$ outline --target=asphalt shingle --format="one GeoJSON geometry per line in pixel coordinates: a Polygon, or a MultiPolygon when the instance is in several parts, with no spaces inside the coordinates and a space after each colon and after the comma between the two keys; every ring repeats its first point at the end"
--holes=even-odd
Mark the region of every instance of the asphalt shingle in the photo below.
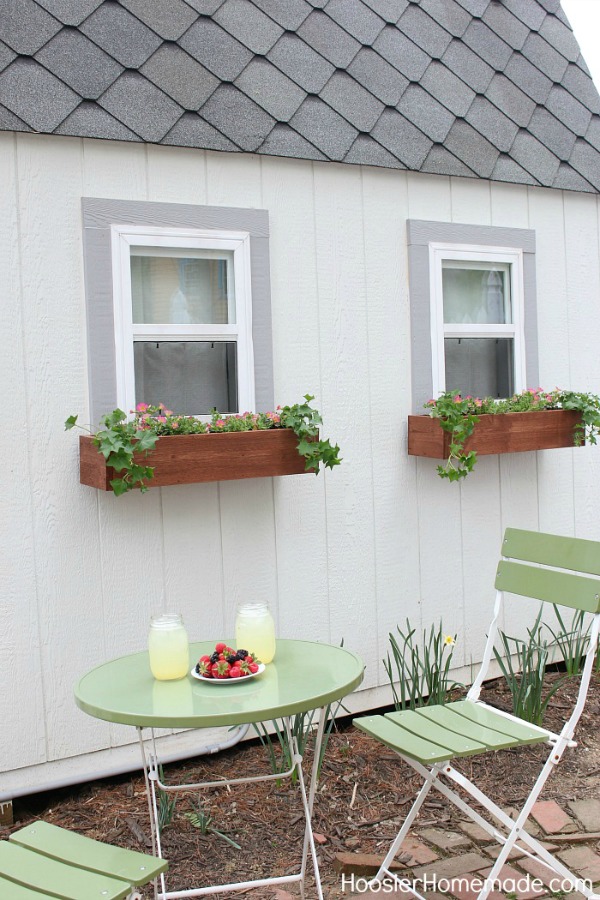
{"type": "Polygon", "coordinates": [[[345,158],[344,162],[355,164],[404,169],[405,167],[399,160],[380,145],[371,137],[367,135],[361,134],[356,139],[345,158]]]}
{"type": "Polygon", "coordinates": [[[140,141],[141,138],[95,103],[89,102],[83,102],[68,116],[56,130],[56,134],[70,135],[93,138],[102,135],[105,139],[124,141],[140,141]]]}
{"type": "Polygon", "coordinates": [[[383,103],[377,99],[347,74],[342,72],[336,72],[328,82],[320,94],[321,99],[339,113],[361,132],[369,132],[385,108],[383,103]]]}
{"type": "Polygon", "coordinates": [[[255,5],[285,29],[292,31],[297,29],[312,10],[312,8],[306,0],[254,0],[255,5]]]}
{"type": "Polygon", "coordinates": [[[492,79],[485,96],[520,127],[526,127],[535,109],[535,103],[528,97],[511,81],[503,75],[498,74],[492,79]]]}
{"type": "Polygon", "coordinates": [[[535,111],[528,125],[528,129],[544,146],[549,148],[561,160],[569,160],[576,140],[576,135],[551,114],[546,108],[538,107],[535,111]]]}
{"type": "Polygon", "coordinates": [[[0,71],[5,68],[16,58],[17,54],[13,51],[6,45],[0,41],[0,71]]]}
{"type": "Polygon", "coordinates": [[[266,15],[248,0],[226,0],[214,15],[214,20],[220,24],[223,29],[243,43],[254,53],[264,55],[270,50],[283,33],[283,28],[266,15]]]}
{"type": "Polygon", "coordinates": [[[425,12],[418,6],[411,4],[398,20],[397,27],[432,58],[441,58],[452,38],[450,33],[440,26],[425,12]]]}
{"type": "Polygon", "coordinates": [[[99,100],[101,106],[145,141],[160,142],[182,114],[182,108],[143,76],[139,73],[126,71],[119,78],[102,96],[99,100]]]}
{"type": "Polygon", "coordinates": [[[538,185],[539,183],[531,174],[527,172],[511,158],[504,154],[501,154],[492,173],[492,179],[500,181],[521,184],[525,184],[538,185]]]}
{"type": "MultiPolygon", "coordinates": [[[[561,189],[580,191],[586,191],[590,192],[594,191],[594,187],[568,164],[562,163],[559,169],[552,186],[556,188],[561,189]]],[[[595,161],[596,166],[599,161],[595,161]]]]}
{"type": "Polygon", "coordinates": [[[446,138],[445,147],[480,177],[487,178],[491,176],[499,155],[499,150],[495,147],[466,122],[457,120],[446,138]]]}
{"type": "Polygon", "coordinates": [[[514,53],[504,71],[504,75],[520,88],[538,104],[543,104],[549,95],[553,82],[536,67],[529,62],[524,56],[518,53],[514,53]]]}
{"type": "Polygon", "coordinates": [[[486,9],[489,2],[489,0],[457,0],[458,3],[473,16],[478,18],[482,16],[486,9]]]}
{"type": "Polygon", "coordinates": [[[521,130],[517,136],[511,148],[511,157],[542,184],[553,183],[561,161],[536,138],[525,130],[521,130]]]}
{"type": "Polygon", "coordinates": [[[364,3],[368,6],[385,21],[392,24],[395,24],[409,4],[409,0],[364,0],[364,3]]]}
{"type": "Polygon", "coordinates": [[[373,48],[396,69],[408,79],[414,81],[419,81],[430,62],[430,57],[419,48],[404,34],[393,27],[387,26],[380,34],[374,43],[373,48]]]}
{"type": "Polygon", "coordinates": [[[219,131],[195,113],[186,112],[178,121],[172,129],[168,132],[162,142],[168,145],[185,146],[224,151],[235,151],[239,148],[219,131]]]}
{"type": "Polygon", "coordinates": [[[279,122],[287,122],[296,111],[306,96],[306,92],[302,89],[266,59],[259,58],[252,61],[236,80],[235,85],[262,107],[279,122]]]}
{"type": "Polygon", "coordinates": [[[441,62],[433,61],[427,69],[419,84],[439,101],[456,116],[464,117],[469,109],[476,95],[474,91],[463,81],[456,76],[441,62]]]}
{"type": "Polygon", "coordinates": [[[161,38],[121,6],[114,2],[105,2],[80,25],[83,33],[125,67],[136,69],[143,64],[161,43],[161,38]]]}
{"type": "Polygon", "coordinates": [[[9,131],[28,132],[32,131],[31,127],[29,126],[5,107],[0,105],[0,129],[9,131]]]}
{"type": "Polygon", "coordinates": [[[234,81],[252,58],[252,53],[243,45],[228,33],[215,22],[207,18],[198,20],[179,40],[180,46],[205,67],[211,71],[222,81],[234,81]]]}
{"type": "Polygon", "coordinates": [[[540,35],[535,33],[531,33],[523,45],[522,52],[525,57],[535,66],[551,79],[556,82],[560,82],[566,70],[568,63],[566,59],[559,53],[545,40],[540,35]]]}
{"type": "Polygon", "coordinates": [[[326,9],[326,14],[335,21],[362,44],[371,45],[386,23],[360,0],[329,0],[326,9]]]}
{"type": "Polygon", "coordinates": [[[485,92],[494,75],[494,69],[463,43],[455,39],[449,46],[442,58],[442,62],[454,73],[475,91],[481,93],[485,92]]]}
{"type": "Polygon", "coordinates": [[[438,174],[452,176],[456,176],[475,177],[473,171],[451,153],[444,147],[440,145],[434,145],[423,164],[421,170],[433,174],[438,174]]]}
{"type": "Polygon", "coordinates": [[[496,34],[481,20],[473,20],[463,37],[463,41],[476,53],[498,71],[503,71],[512,53],[512,48],[496,34]]]}
{"type": "Polygon", "coordinates": [[[324,153],[327,157],[333,160],[342,160],[345,156],[358,134],[357,130],[319,98],[308,97],[291,120],[290,125],[311,143],[324,153]]]}
{"type": "Polygon", "coordinates": [[[38,52],[35,58],[85,99],[90,100],[97,99],[116,79],[123,72],[123,67],[80,32],[72,28],[64,28],[38,52]]]}
{"type": "Polygon", "coordinates": [[[395,106],[409,83],[408,79],[370,48],[362,48],[348,68],[348,72],[360,83],[385,104],[391,106],[395,106]]]}
{"type": "Polygon", "coordinates": [[[278,124],[271,132],[259,149],[260,153],[265,153],[271,155],[325,161],[327,157],[288,125],[278,124]]]}
{"type": "Polygon", "coordinates": [[[594,113],[600,113],[600,96],[596,87],[590,77],[586,74],[575,64],[569,64],[562,81],[562,86],[568,90],[572,95],[582,102],[594,113]]]}
{"type": "Polygon", "coordinates": [[[32,0],[0,0],[0,21],[2,29],[1,34],[3,42],[18,54],[32,56],[62,27],[60,23],[44,9],[32,0]]]}
{"type": "Polygon", "coordinates": [[[547,16],[539,30],[539,34],[570,62],[576,62],[580,53],[580,49],[571,29],[554,16],[547,16]]]}
{"type": "Polygon", "coordinates": [[[521,49],[529,33],[529,29],[524,24],[502,5],[492,1],[487,8],[482,18],[482,20],[490,29],[511,47],[517,50],[521,49]]]}
{"type": "Polygon", "coordinates": [[[433,142],[411,123],[395,110],[386,109],[374,127],[372,134],[376,141],[392,152],[408,169],[420,169],[432,146],[433,142]]]}
{"type": "Polygon", "coordinates": [[[361,45],[323,12],[314,10],[305,20],[298,30],[299,37],[336,67],[341,68],[347,67],[358,51],[361,45]]]}
{"type": "Polygon", "coordinates": [[[0,75],[0,102],[35,131],[44,132],[53,132],[58,126],[80,102],[79,96],[41,65],[33,60],[20,58],[13,61],[0,75]]]}
{"type": "Polygon", "coordinates": [[[529,29],[537,31],[540,27],[546,16],[546,11],[538,4],[537,0],[503,0],[504,6],[525,24],[529,29]]]}
{"type": "Polygon", "coordinates": [[[502,152],[508,152],[518,131],[518,126],[504,115],[500,110],[484,97],[478,96],[474,101],[465,118],[467,122],[483,135],[502,152]]]}
{"type": "Polygon", "coordinates": [[[555,13],[559,10],[560,6],[560,0],[538,0],[541,6],[549,13],[555,13]]]}
{"type": "Polygon", "coordinates": [[[318,93],[323,87],[335,70],[334,66],[317,53],[296,36],[289,34],[284,34],[270,52],[267,57],[271,62],[305,90],[311,93],[318,93]]]}
{"type": "Polygon", "coordinates": [[[275,125],[275,119],[233,85],[222,84],[212,95],[202,108],[201,113],[206,120],[242,149],[251,152],[257,149],[262,143],[275,125]]]}
{"type": "Polygon", "coordinates": [[[77,26],[95,10],[104,0],[37,0],[37,2],[62,23],[71,26],[77,26]]]}
{"type": "Polygon", "coordinates": [[[145,0],[120,0],[122,6],[126,8],[134,15],[159,35],[166,40],[175,41],[186,31],[197,18],[197,13],[193,11],[189,5],[181,0],[154,0],[150,3],[145,0]]]}
{"type": "Polygon", "coordinates": [[[185,0],[186,3],[200,14],[209,16],[214,14],[224,1],[225,0],[185,0]]]}
{"type": "Polygon", "coordinates": [[[455,119],[454,115],[437,101],[420,86],[412,83],[404,93],[397,107],[399,112],[435,142],[442,144],[455,119]]]}
{"type": "Polygon", "coordinates": [[[578,136],[584,136],[589,126],[592,114],[587,108],[580,103],[568,92],[560,86],[556,85],[552,88],[546,103],[547,108],[561,121],[578,136]]]}
{"type": "Polygon", "coordinates": [[[141,72],[168,96],[186,110],[198,110],[218,86],[220,82],[215,76],[177,45],[172,43],[164,43],[141,68],[141,72]]]}
{"type": "Polygon", "coordinates": [[[454,0],[422,0],[421,6],[426,13],[448,32],[455,37],[460,37],[463,35],[471,21],[471,16],[454,0]]]}

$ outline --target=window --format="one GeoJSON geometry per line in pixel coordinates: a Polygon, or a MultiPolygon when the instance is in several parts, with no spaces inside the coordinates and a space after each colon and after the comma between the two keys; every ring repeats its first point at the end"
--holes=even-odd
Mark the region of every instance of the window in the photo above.
{"type": "Polygon", "coordinates": [[[191,415],[208,415],[213,408],[229,413],[255,408],[251,322],[250,245],[248,233],[162,229],[112,225],[112,244],[118,405],[127,410],[142,401],[154,404],[163,401],[168,408],[191,415]]]}
{"type": "Polygon", "coordinates": [[[456,390],[464,395],[504,397],[538,383],[537,315],[535,283],[535,233],[531,230],[413,220],[409,220],[407,226],[411,324],[413,411],[418,414],[427,400],[446,390],[456,390]]]}
{"type": "Polygon", "coordinates": [[[522,251],[503,248],[481,248],[431,242],[429,246],[432,290],[431,323],[433,396],[448,390],[476,396],[507,397],[525,388],[525,363],[524,350],[522,251]]]}
{"type": "Polygon", "coordinates": [[[270,292],[268,215],[265,210],[84,198],[82,202],[91,423],[96,424],[102,415],[118,406],[128,412],[139,402],[164,403],[170,409],[192,415],[207,415],[214,406],[223,412],[253,410],[264,411],[274,408],[270,292]]]}

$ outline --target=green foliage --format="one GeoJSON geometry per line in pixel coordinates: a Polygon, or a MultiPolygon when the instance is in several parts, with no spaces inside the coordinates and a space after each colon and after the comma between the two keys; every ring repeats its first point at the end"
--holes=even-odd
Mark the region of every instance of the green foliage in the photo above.
{"type": "Polygon", "coordinates": [[[548,629],[553,636],[555,645],[559,648],[567,675],[574,676],[581,674],[584,664],[590,638],[590,623],[585,624],[585,612],[581,610],[574,611],[568,630],[558,609],[555,605],[554,611],[560,627],[557,632],[548,625],[548,629]]]}
{"type": "Polygon", "coordinates": [[[192,804],[193,810],[183,814],[194,827],[200,830],[201,834],[205,835],[211,833],[221,838],[237,850],[241,850],[241,846],[227,835],[215,828],[212,824],[212,815],[206,812],[200,800],[192,804]]]}
{"type": "MultiPolygon", "coordinates": [[[[161,834],[166,827],[171,824],[176,810],[177,802],[177,795],[166,791],[159,787],[157,789],[158,811],[158,829],[161,834]]],[[[163,767],[159,766],[158,772],[160,781],[164,784],[164,778],[163,767]]]]}
{"type": "Polygon", "coordinates": [[[511,694],[513,714],[536,725],[541,725],[548,703],[565,680],[561,677],[551,686],[544,697],[544,677],[551,644],[543,637],[543,628],[541,621],[543,608],[541,607],[532,628],[527,630],[528,640],[511,637],[499,630],[503,653],[494,648],[494,654],[511,694]]]}
{"type": "MultiPolygon", "coordinates": [[[[217,410],[213,411],[210,424],[196,418],[172,413],[162,403],[154,406],[143,403],[137,404],[133,420],[128,421],[125,413],[119,408],[101,418],[101,423],[104,427],[93,435],[95,445],[118,476],[110,482],[116,496],[136,488],[145,493],[149,489],[144,482],[153,477],[154,469],[139,462],[139,454],[146,456],[160,436],[239,432],[291,427],[299,439],[297,451],[306,461],[305,468],[318,474],[321,465],[330,468],[340,464],[339,445],[332,446],[329,440],[318,440],[319,425],[322,421],[320,414],[309,405],[315,397],[306,394],[303,403],[277,408],[276,412],[256,413],[246,412],[242,414],[222,416],[217,410]]],[[[65,422],[65,431],[79,426],[76,416],[69,416],[65,422]]]]}
{"type": "Polygon", "coordinates": [[[393,633],[388,633],[391,649],[383,663],[391,685],[396,710],[413,709],[424,706],[445,704],[451,691],[464,686],[450,679],[449,673],[456,639],[456,635],[444,635],[441,622],[437,629],[432,625],[429,631],[424,630],[422,644],[415,641],[416,628],[412,628],[407,618],[405,632],[397,625],[399,641],[393,633]]]}
{"type": "Polygon", "coordinates": [[[500,414],[561,409],[578,411],[582,418],[581,425],[576,426],[575,444],[580,445],[584,439],[595,445],[600,431],[600,399],[598,395],[556,389],[548,393],[539,388],[526,390],[508,399],[463,397],[457,391],[448,391],[424,404],[431,416],[440,420],[441,427],[451,434],[450,453],[446,463],[437,467],[438,475],[451,481],[458,481],[464,478],[472,471],[477,459],[476,451],[465,451],[465,443],[472,434],[481,414],[500,414]]]}

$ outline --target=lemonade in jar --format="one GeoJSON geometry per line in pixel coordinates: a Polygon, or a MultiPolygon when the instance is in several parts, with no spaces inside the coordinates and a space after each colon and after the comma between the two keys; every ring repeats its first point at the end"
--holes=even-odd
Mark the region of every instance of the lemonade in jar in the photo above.
{"type": "Polygon", "coordinates": [[[275,630],[275,624],[267,603],[258,601],[240,604],[237,610],[235,634],[237,649],[245,649],[252,654],[261,662],[266,664],[271,662],[274,658],[276,649],[275,630]]]}
{"type": "Polygon", "coordinates": [[[153,676],[158,680],[164,681],[180,679],[186,676],[190,668],[188,636],[184,627],[181,615],[173,614],[163,614],[151,617],[148,645],[150,666],[153,676]]]}

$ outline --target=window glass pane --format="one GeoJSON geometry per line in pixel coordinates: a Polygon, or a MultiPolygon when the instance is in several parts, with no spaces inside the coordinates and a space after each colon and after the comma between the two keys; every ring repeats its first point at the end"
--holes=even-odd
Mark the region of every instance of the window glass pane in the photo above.
{"type": "Polygon", "coordinates": [[[146,247],[131,247],[131,274],[133,317],[133,323],[158,324],[235,324],[234,286],[233,281],[233,252],[201,251],[190,250],[162,253],[146,247]]]}
{"type": "Polygon", "coordinates": [[[172,412],[190,415],[207,415],[215,408],[222,412],[238,412],[237,364],[237,346],[235,342],[187,341],[136,341],[134,345],[135,389],[136,403],[145,402],[155,406],[162,401],[172,412]]]}
{"type": "Polygon", "coordinates": [[[513,340],[504,338],[446,338],[444,342],[445,348],[445,366],[446,390],[459,392],[464,396],[506,398],[514,394],[513,370],[513,340]]]}
{"type": "Polygon", "coordinates": [[[445,260],[442,264],[444,323],[503,324],[512,322],[510,294],[510,268],[508,264],[476,263],[454,260],[445,260]]]}

